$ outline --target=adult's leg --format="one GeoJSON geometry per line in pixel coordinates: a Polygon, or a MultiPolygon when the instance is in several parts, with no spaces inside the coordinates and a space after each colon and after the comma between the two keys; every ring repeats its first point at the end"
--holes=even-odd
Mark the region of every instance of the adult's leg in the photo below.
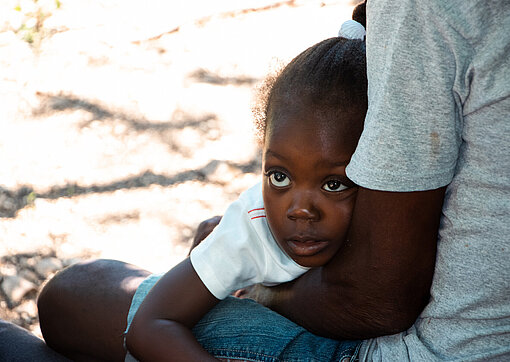
{"type": "MultiPolygon", "coordinates": [[[[281,361],[349,361],[355,357],[360,344],[358,341],[338,341],[314,335],[277,313],[249,299],[241,299],[233,297],[229,297],[219,303],[196,324],[192,331],[198,342],[211,354],[219,359],[227,361],[262,361],[266,362],[281,361]]],[[[129,323],[146,296],[162,275],[153,275],[144,280],[138,289],[133,299],[128,319],[129,323]]]]}
{"type": "Polygon", "coordinates": [[[16,325],[6,321],[0,320],[0,360],[3,361],[19,362],[24,361],[33,361],[50,362],[69,361],[68,359],[49,348],[43,341],[28,331],[16,325]]]}
{"type": "MultiPolygon", "coordinates": [[[[42,290],[38,303],[42,333],[49,346],[76,361],[85,360],[124,360],[123,333],[126,327],[128,312],[134,295],[138,287],[151,273],[128,264],[111,260],[98,260],[72,266],[56,275],[42,290]]],[[[195,327],[193,331],[197,339],[210,353],[219,358],[225,360],[273,361],[331,360],[340,361],[348,360],[356,353],[359,343],[352,341],[336,341],[316,336],[310,333],[274,312],[252,301],[233,298],[227,298],[205,316],[195,327]]],[[[150,288],[146,284],[155,283],[158,278],[149,278],[136,295],[141,301],[150,288]]]]}
{"type": "Polygon", "coordinates": [[[276,361],[340,361],[345,362],[355,360],[361,342],[348,340],[338,341],[315,335],[275,312],[249,299],[241,299],[233,297],[229,297],[221,302],[201,319],[193,329],[193,333],[201,345],[213,355],[224,360],[263,361],[269,362],[276,361]]]}
{"type": "Polygon", "coordinates": [[[85,360],[89,361],[98,360],[120,361],[124,360],[125,352],[123,345],[123,334],[126,327],[126,320],[132,298],[138,286],[150,273],[133,265],[113,260],[94,260],[73,265],[56,274],[43,288],[38,299],[38,305],[41,330],[48,346],[76,361],[85,360]]]}

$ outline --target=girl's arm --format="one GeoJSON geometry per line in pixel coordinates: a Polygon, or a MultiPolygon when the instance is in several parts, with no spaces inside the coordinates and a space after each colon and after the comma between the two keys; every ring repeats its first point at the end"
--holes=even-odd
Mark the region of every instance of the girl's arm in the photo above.
{"type": "Polygon", "coordinates": [[[196,340],[190,330],[202,317],[206,313],[219,302],[208,290],[199,278],[192,265],[189,257],[164,275],[151,290],[141,305],[134,318],[126,337],[126,343],[130,353],[140,360],[161,361],[217,361],[212,356],[208,354],[196,340]]]}

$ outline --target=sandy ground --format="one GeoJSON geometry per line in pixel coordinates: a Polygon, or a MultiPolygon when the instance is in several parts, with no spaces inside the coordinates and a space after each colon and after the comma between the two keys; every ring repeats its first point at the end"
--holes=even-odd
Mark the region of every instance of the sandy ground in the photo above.
{"type": "Polygon", "coordinates": [[[184,2],[116,0],[7,1],[0,3],[0,162],[0,318],[11,320],[40,335],[34,301],[41,283],[56,271],[79,260],[95,257],[120,259],[156,272],[166,270],[185,256],[195,229],[200,221],[223,212],[240,192],[258,180],[260,163],[258,147],[253,136],[251,117],[254,89],[267,73],[314,43],[335,35],[343,21],[349,19],[353,1],[218,1],[190,0],[184,2]]]}

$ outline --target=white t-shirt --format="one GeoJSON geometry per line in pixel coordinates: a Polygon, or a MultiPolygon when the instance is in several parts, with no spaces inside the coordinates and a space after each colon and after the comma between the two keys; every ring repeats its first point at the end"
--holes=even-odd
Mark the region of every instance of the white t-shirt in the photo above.
{"type": "Polygon", "coordinates": [[[428,190],[447,185],[440,226],[435,270],[429,303],[409,331],[364,341],[360,360],[391,361],[475,360],[510,361],[510,30],[510,1],[475,0],[387,1],[369,0],[367,4],[367,59],[369,107],[363,132],[346,174],[356,183],[366,188],[389,191],[409,191],[428,190]]]}
{"type": "Polygon", "coordinates": [[[238,200],[230,205],[219,224],[208,237],[197,246],[191,253],[190,257],[192,265],[202,281],[211,293],[218,299],[223,299],[236,290],[258,283],[273,285],[290,281],[301,275],[309,269],[299,265],[284,253],[277,244],[268,226],[263,203],[261,184],[259,183],[241,194],[238,200]]]}

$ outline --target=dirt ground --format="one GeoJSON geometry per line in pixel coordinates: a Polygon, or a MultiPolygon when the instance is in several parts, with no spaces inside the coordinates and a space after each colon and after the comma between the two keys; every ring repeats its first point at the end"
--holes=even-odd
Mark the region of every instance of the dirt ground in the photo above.
{"type": "Polygon", "coordinates": [[[40,335],[35,299],[41,284],[57,271],[77,261],[95,257],[120,259],[156,272],[168,269],[185,256],[195,229],[200,221],[223,212],[228,204],[259,178],[260,159],[250,120],[254,89],[266,74],[314,43],[336,35],[341,23],[349,18],[355,1],[264,1],[190,0],[185,2],[116,0],[4,0],[0,5],[0,317],[10,320],[40,335]]]}

